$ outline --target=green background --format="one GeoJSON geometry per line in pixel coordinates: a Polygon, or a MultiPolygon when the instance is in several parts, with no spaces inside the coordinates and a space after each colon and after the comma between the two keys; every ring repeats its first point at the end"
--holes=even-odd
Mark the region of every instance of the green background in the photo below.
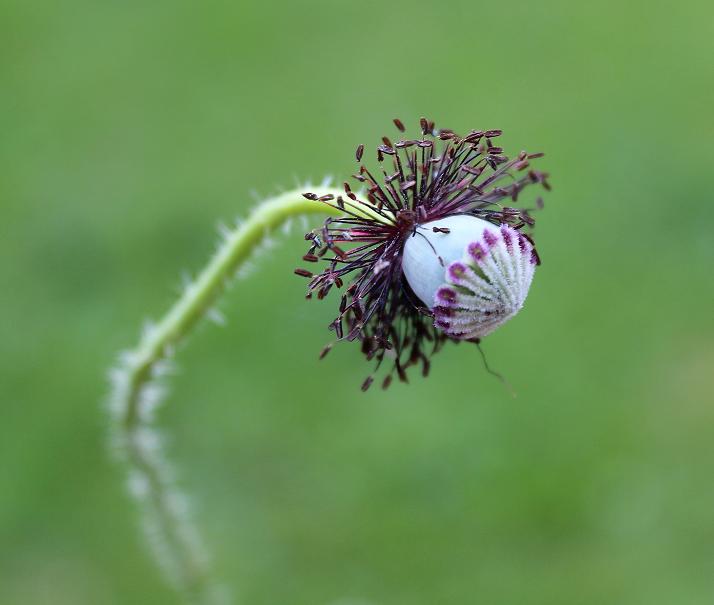
{"type": "Polygon", "coordinates": [[[302,181],[350,174],[357,142],[373,147],[398,115],[414,129],[421,114],[457,131],[502,127],[507,152],[543,150],[553,186],[535,232],[542,260],[524,312],[483,343],[491,364],[507,376],[519,395],[515,399],[484,370],[475,348],[451,346],[434,358],[431,378],[363,394],[358,387],[369,369],[354,345],[344,344],[318,362],[338,300],[305,302],[303,280],[291,274],[305,248],[300,227],[231,290],[222,306],[228,326],[203,325],[180,354],[171,397],[159,417],[184,487],[194,494],[195,517],[215,555],[217,572],[243,604],[407,605],[417,604],[610,605],[710,604],[714,596],[714,265],[712,189],[714,11],[710,2],[371,2],[3,1],[0,7],[0,599],[2,605],[176,603],[142,546],[136,511],[124,493],[122,471],[106,455],[106,374],[118,351],[135,344],[143,319],[161,316],[180,288],[182,271],[197,271],[215,246],[215,223],[248,214],[254,199],[302,181]]]}

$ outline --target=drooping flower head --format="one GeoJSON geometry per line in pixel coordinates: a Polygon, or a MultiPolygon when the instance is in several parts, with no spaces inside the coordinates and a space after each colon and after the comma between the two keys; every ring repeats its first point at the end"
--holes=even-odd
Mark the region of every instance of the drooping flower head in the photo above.
{"type": "MultiPolygon", "coordinates": [[[[345,196],[303,194],[309,199],[321,201],[344,213],[340,218],[327,218],[322,226],[305,235],[311,243],[303,261],[327,263],[319,274],[300,268],[295,272],[309,278],[308,297],[324,298],[333,287],[344,288],[337,318],[329,325],[339,340],[360,340],[364,356],[376,362],[375,373],[385,362],[390,364],[382,385],[386,388],[395,374],[405,382],[408,367],[419,364],[425,376],[429,370],[431,356],[447,341],[478,341],[520,311],[526,297],[536,265],[540,263],[530,231],[535,223],[528,208],[512,208],[527,185],[539,184],[548,190],[547,175],[530,167],[530,161],[543,155],[523,152],[511,160],[492,141],[501,135],[501,130],[472,131],[463,137],[448,129],[435,129],[434,123],[422,117],[420,138],[392,141],[386,136],[376,150],[379,172],[371,171],[362,161],[364,146],[359,144],[355,155],[360,168],[353,178],[361,184],[356,192],[345,182],[345,196]]],[[[362,384],[365,391],[373,382],[374,372],[362,384]]],[[[406,130],[400,119],[393,122],[401,134],[406,130]]],[[[542,199],[536,198],[535,207],[542,207],[542,199]]]]}

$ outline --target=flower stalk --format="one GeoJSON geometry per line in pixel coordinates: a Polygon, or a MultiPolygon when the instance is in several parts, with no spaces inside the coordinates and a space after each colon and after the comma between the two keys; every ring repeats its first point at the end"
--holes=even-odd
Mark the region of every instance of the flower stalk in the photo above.
{"type": "MultiPolygon", "coordinates": [[[[171,583],[183,596],[187,603],[213,604],[226,602],[213,578],[199,533],[188,517],[185,496],[175,487],[172,470],[162,454],[161,437],[152,426],[153,411],[162,400],[163,390],[159,380],[166,372],[174,352],[186,339],[199,321],[209,315],[237,271],[250,259],[271,234],[297,217],[312,214],[339,214],[338,210],[320,201],[305,199],[302,189],[287,192],[263,202],[236,228],[225,233],[223,241],[214,256],[160,321],[145,330],[137,347],[122,354],[119,365],[112,373],[112,390],[110,396],[112,424],[112,445],[126,466],[129,491],[140,505],[146,532],[157,562],[171,583]]],[[[325,195],[339,195],[342,191],[327,188],[325,195]]]]}

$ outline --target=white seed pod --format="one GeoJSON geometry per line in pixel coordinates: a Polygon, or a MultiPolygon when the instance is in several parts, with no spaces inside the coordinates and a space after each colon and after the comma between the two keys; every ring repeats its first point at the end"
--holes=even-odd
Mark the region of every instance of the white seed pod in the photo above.
{"type": "Polygon", "coordinates": [[[418,226],[413,236],[407,239],[403,251],[402,266],[404,274],[413,291],[434,313],[434,325],[451,337],[461,339],[482,338],[510,319],[522,308],[530,287],[538,257],[531,242],[521,233],[505,224],[499,226],[470,215],[454,215],[418,226]]]}

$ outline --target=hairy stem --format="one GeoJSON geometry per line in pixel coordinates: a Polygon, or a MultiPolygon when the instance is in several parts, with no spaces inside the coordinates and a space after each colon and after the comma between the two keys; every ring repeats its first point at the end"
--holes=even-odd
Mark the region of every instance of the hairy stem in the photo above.
{"type": "Polygon", "coordinates": [[[123,420],[125,427],[130,428],[136,424],[142,384],[151,378],[152,367],[185,338],[196,324],[215,303],[237,270],[251,255],[256,247],[264,238],[290,218],[309,213],[325,213],[333,210],[328,205],[304,199],[299,191],[292,191],[262,203],[248,219],[226,237],[225,242],[194,282],[189,285],[178,300],[159,323],[145,334],[134,353],[134,365],[123,420]]]}
{"type": "MultiPolygon", "coordinates": [[[[119,366],[113,373],[113,387],[111,395],[113,442],[128,468],[130,490],[141,506],[148,536],[156,558],[175,587],[192,603],[210,603],[225,602],[216,590],[198,532],[189,520],[185,507],[185,498],[174,486],[173,473],[162,455],[160,438],[151,425],[152,411],[162,398],[158,381],[174,351],[186,338],[197,323],[210,312],[236,272],[271,233],[295,216],[316,213],[337,213],[336,209],[326,204],[302,198],[301,191],[294,190],[267,200],[258,206],[244,222],[224,235],[224,240],[216,253],[194,281],[187,286],[181,296],[160,321],[146,330],[136,348],[123,354],[119,366]]],[[[342,195],[343,191],[332,189],[321,189],[325,194],[342,195]]]]}

